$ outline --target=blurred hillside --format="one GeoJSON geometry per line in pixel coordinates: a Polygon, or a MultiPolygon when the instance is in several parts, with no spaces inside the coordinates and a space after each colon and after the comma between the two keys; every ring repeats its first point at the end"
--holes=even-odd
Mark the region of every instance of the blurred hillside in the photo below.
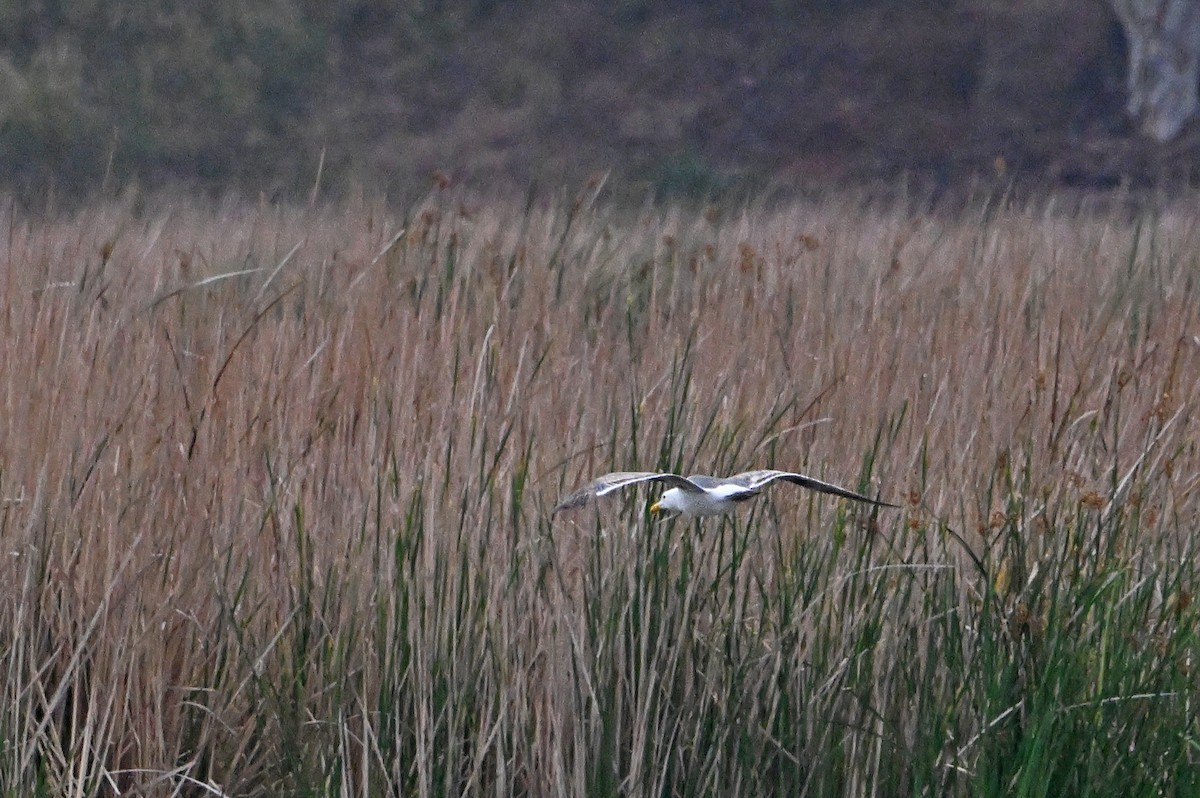
{"type": "Polygon", "coordinates": [[[257,3],[153,3],[148,0],[0,3],[0,182],[19,192],[87,193],[130,183],[302,195],[320,179],[323,192],[358,184],[393,192],[424,190],[435,171],[480,187],[574,184],[599,171],[635,191],[697,195],[740,186],[865,183],[902,176],[934,185],[962,184],[978,179],[1096,187],[1190,181],[1198,174],[1200,139],[1191,129],[1170,145],[1155,146],[1137,137],[1123,115],[1124,43],[1116,19],[1102,0],[1024,0],[1003,4],[969,0],[749,0],[615,0],[440,0],[267,0],[257,3]]]}

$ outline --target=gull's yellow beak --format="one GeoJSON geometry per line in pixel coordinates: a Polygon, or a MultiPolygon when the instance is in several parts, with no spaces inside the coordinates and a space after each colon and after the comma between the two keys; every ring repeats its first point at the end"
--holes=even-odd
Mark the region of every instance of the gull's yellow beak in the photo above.
{"type": "Polygon", "coordinates": [[[661,504],[661,502],[656,502],[649,507],[649,512],[653,514],[662,513],[664,509],[661,504]]]}

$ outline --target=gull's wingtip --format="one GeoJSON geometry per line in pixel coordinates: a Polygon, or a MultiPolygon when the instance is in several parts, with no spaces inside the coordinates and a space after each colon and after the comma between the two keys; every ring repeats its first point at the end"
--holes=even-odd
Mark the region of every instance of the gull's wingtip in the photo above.
{"type": "Polygon", "coordinates": [[[898,508],[901,506],[878,498],[873,498],[864,494],[859,494],[848,491],[844,493],[836,494],[846,499],[853,501],[857,501],[869,504],[873,506],[891,508],[898,508]]]}
{"type": "Polygon", "coordinates": [[[588,493],[583,493],[566,496],[552,509],[551,514],[552,518],[562,511],[571,510],[585,505],[590,497],[588,493]]]}

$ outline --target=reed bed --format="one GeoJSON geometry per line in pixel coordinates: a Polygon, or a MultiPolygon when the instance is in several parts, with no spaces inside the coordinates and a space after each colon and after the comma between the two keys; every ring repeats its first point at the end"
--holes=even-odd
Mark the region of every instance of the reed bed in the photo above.
{"type": "Polygon", "coordinates": [[[1130,212],[982,201],[949,214],[837,196],[772,207],[623,209],[597,202],[591,187],[577,196],[468,206],[441,193],[403,210],[363,200],[327,208],[226,204],[101,205],[62,215],[4,213],[0,422],[0,795],[1156,795],[1200,792],[1196,605],[1200,395],[1200,231],[1191,208],[1130,212]],[[658,469],[721,474],[762,466],[802,470],[903,505],[875,512],[782,484],[735,517],[651,522],[645,489],[551,518],[558,496],[602,471],[658,469]]]}

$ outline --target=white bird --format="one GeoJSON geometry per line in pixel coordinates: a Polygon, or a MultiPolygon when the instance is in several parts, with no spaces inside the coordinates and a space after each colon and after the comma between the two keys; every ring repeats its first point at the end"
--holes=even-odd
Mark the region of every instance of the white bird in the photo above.
{"type": "Polygon", "coordinates": [[[577,491],[564,497],[554,509],[552,514],[583,506],[594,498],[601,497],[627,486],[645,482],[663,482],[670,486],[650,508],[651,513],[674,512],[698,517],[719,515],[733,511],[738,504],[758,496],[763,488],[775,481],[782,480],[813,490],[884,507],[898,506],[874,499],[800,473],[774,470],[754,470],[723,478],[705,475],[685,477],[673,473],[651,472],[616,472],[603,475],[577,491]]]}

